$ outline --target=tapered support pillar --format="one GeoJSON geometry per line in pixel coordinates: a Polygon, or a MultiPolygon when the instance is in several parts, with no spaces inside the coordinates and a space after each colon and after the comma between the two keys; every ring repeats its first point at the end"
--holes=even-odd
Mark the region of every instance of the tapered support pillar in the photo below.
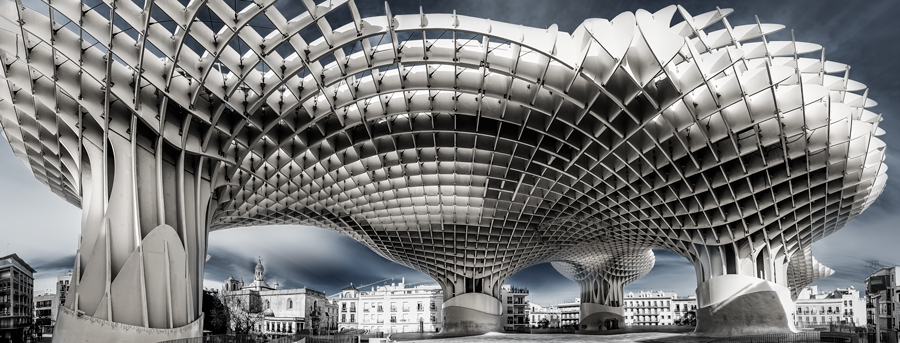
{"type": "Polygon", "coordinates": [[[796,332],[791,316],[794,305],[788,288],[766,280],[743,275],[723,275],[714,277],[698,285],[697,292],[698,305],[696,333],[713,336],[730,336],[796,332]]]}
{"type": "MultiPolygon", "coordinates": [[[[608,250],[598,247],[593,254],[582,254],[587,258],[551,262],[555,269],[568,278],[579,284],[581,291],[581,317],[578,326],[579,330],[593,331],[615,329],[624,326],[624,310],[623,306],[624,286],[645,275],[651,270],[655,262],[655,257],[652,251],[648,249],[641,251],[621,252],[611,255],[608,250]]],[[[584,246],[577,249],[586,249],[584,246]]]]}
{"type": "Polygon", "coordinates": [[[488,332],[502,331],[502,313],[503,307],[501,301],[490,295],[479,293],[466,293],[454,297],[444,301],[442,310],[443,314],[443,332],[454,334],[478,334],[488,332]]]}
{"type": "Polygon", "coordinates": [[[130,130],[107,130],[103,134],[86,132],[83,144],[82,173],[83,214],[82,229],[70,293],[55,327],[54,342],[150,342],[202,335],[201,307],[203,264],[206,251],[207,213],[210,192],[209,179],[204,177],[204,158],[192,158],[161,140],[138,136],[137,121],[132,121],[130,130]]]}
{"type": "Polygon", "coordinates": [[[788,333],[796,332],[792,317],[794,306],[791,289],[801,289],[813,281],[831,274],[831,270],[815,261],[809,248],[803,249],[797,246],[787,250],[782,244],[747,239],[738,243],[719,246],[697,246],[693,263],[697,272],[698,284],[697,293],[698,305],[696,334],[708,336],[725,336],[788,333]]]}

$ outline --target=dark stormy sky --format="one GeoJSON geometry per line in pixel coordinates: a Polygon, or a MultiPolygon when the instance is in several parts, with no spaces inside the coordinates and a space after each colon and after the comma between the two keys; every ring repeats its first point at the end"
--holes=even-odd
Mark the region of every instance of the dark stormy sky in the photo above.
{"type": "MultiPolygon", "coordinates": [[[[881,126],[888,134],[881,137],[888,145],[889,180],[885,192],[865,213],[836,233],[814,244],[812,250],[819,261],[836,270],[835,275],[817,282],[821,290],[852,285],[861,289],[864,277],[870,273],[869,260],[878,260],[883,265],[900,264],[900,238],[898,206],[900,202],[900,159],[900,120],[897,113],[900,108],[900,74],[896,63],[900,49],[900,1],[871,1],[850,3],[845,1],[684,1],[680,3],[694,15],[722,7],[736,10],[728,18],[734,26],[755,23],[754,14],[764,23],[784,24],[786,29],[772,36],[770,40],[789,40],[792,28],[798,40],[824,45],[826,59],[851,65],[850,78],[870,86],[869,97],[879,102],[874,112],[884,114],[881,126]]],[[[332,295],[351,282],[357,285],[378,284],[405,277],[408,283],[435,283],[424,274],[386,260],[350,238],[320,228],[279,226],[233,229],[211,233],[209,241],[210,259],[206,267],[205,286],[218,288],[229,275],[250,281],[257,257],[262,256],[269,279],[289,288],[306,286],[332,295]]],[[[0,217],[0,256],[14,251],[38,270],[35,289],[53,288],[55,276],[72,267],[80,228],[80,211],[57,197],[32,177],[4,143],[0,148],[0,217]]],[[[414,14],[421,5],[426,13],[448,13],[455,9],[460,14],[535,27],[546,27],[556,23],[561,31],[571,32],[586,18],[612,18],[622,12],[643,8],[653,12],[671,3],[667,1],[471,1],[390,1],[393,14],[414,14]]],[[[693,268],[683,257],[667,251],[656,250],[657,261],[652,273],[625,288],[633,291],[654,289],[675,290],[680,295],[690,295],[696,286],[693,268]]],[[[523,270],[509,279],[509,283],[530,288],[532,301],[543,304],[570,300],[579,295],[577,286],[554,271],[550,264],[541,264],[523,270]]],[[[384,2],[356,0],[363,17],[384,15],[384,2]]],[[[294,17],[302,7],[298,2],[283,1],[278,6],[288,19],[294,17]]]]}

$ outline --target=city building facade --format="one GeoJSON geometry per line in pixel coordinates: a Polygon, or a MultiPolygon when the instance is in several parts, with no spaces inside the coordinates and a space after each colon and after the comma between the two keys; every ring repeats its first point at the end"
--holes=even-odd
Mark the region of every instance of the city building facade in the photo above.
{"type": "Polygon", "coordinates": [[[34,295],[34,319],[42,334],[52,334],[57,321],[59,307],[65,304],[66,298],[69,288],[72,276],[72,270],[68,270],[65,274],[57,276],[57,281],[55,285],[55,291],[49,290],[36,291],[34,295]]]}
{"type": "Polygon", "coordinates": [[[441,332],[443,318],[442,309],[444,295],[439,285],[407,285],[404,278],[398,283],[392,282],[379,286],[372,286],[369,291],[360,291],[351,285],[342,290],[340,298],[336,300],[340,305],[340,327],[347,329],[359,329],[368,332],[396,333],[401,332],[441,332]]]}
{"type": "Polygon", "coordinates": [[[542,306],[534,303],[529,303],[527,307],[527,312],[529,319],[529,325],[533,328],[557,328],[561,326],[561,310],[557,307],[553,305],[542,306]]]}
{"type": "Polygon", "coordinates": [[[90,7],[74,0],[0,2],[0,43],[4,81],[0,86],[0,125],[11,149],[42,184],[83,211],[71,294],[56,326],[60,342],[92,339],[105,341],[160,340],[202,335],[201,296],[209,231],[272,224],[302,224],[330,229],[354,238],[386,258],[420,270],[437,281],[445,293],[442,330],[463,333],[498,331],[504,327],[500,285],[517,271],[541,262],[558,262],[582,288],[582,321],[589,330],[623,315],[622,286],[644,274],[651,249],[668,249],[692,261],[697,279],[698,332],[712,336],[793,331],[791,293],[830,273],[814,259],[808,247],[863,213],[886,188],[884,133],[865,84],[849,79],[849,66],[825,60],[822,45],[765,38],[785,27],[753,21],[732,28],[728,8],[692,14],[679,6],[622,13],[610,20],[591,17],[565,33],[557,25],[534,27],[448,13],[391,15],[390,6],[356,6],[356,1],[208,1],[119,1],[90,7]],[[753,310],[749,321],[728,320],[753,310]],[[272,25],[249,25],[258,16],[272,25]],[[211,12],[219,21],[203,20],[211,12]]]}
{"type": "Polygon", "coordinates": [[[900,266],[893,266],[879,269],[866,278],[866,322],[870,330],[875,334],[878,343],[897,343],[900,339],[900,308],[900,266]]]}
{"type": "Polygon", "coordinates": [[[845,288],[838,288],[830,292],[826,292],[819,290],[818,286],[813,285],[804,288],[799,294],[795,302],[796,308],[794,315],[794,323],[797,328],[810,327],[823,327],[833,324],[837,324],[857,326],[863,326],[866,322],[866,313],[865,300],[860,296],[859,291],[852,286],[845,288]]]}
{"type": "Polygon", "coordinates": [[[675,291],[654,291],[650,291],[630,292],[625,295],[625,325],[644,326],[667,325],[673,325],[687,312],[684,308],[696,309],[696,299],[679,299],[675,291]],[[676,313],[676,305],[679,311],[676,313]]]}
{"type": "Polygon", "coordinates": [[[560,303],[556,305],[560,312],[560,323],[561,327],[568,328],[568,327],[575,328],[579,328],[579,324],[581,320],[581,303],[580,298],[575,298],[575,300],[571,302],[560,303]]]}
{"type": "Polygon", "coordinates": [[[248,285],[231,277],[224,282],[222,293],[225,306],[229,308],[232,314],[231,330],[236,330],[240,326],[249,324],[252,328],[252,332],[268,334],[287,335],[303,332],[323,332],[337,329],[338,305],[321,292],[306,288],[292,289],[280,289],[277,282],[270,286],[265,280],[265,270],[260,259],[254,271],[254,281],[248,285]]]}
{"type": "Polygon", "coordinates": [[[35,325],[40,330],[39,334],[49,333],[53,333],[53,326],[56,320],[57,312],[59,305],[59,298],[57,294],[48,289],[47,290],[37,291],[34,293],[33,302],[34,315],[33,316],[35,325]]]}
{"type": "Polygon", "coordinates": [[[685,319],[688,321],[680,323],[683,325],[690,325],[691,323],[695,323],[696,318],[697,302],[696,294],[685,297],[677,297],[672,299],[673,307],[673,317],[678,325],[680,319],[685,319]],[[692,314],[688,316],[690,311],[692,314]]]}
{"type": "MultiPolygon", "coordinates": [[[[73,274],[73,270],[68,270],[67,272],[57,277],[56,288],[57,303],[60,305],[64,305],[66,303],[67,295],[68,295],[73,274]]],[[[57,318],[58,311],[55,311],[53,318],[54,326],[57,318]]]]}
{"type": "Polygon", "coordinates": [[[505,331],[514,331],[520,328],[524,328],[528,326],[529,320],[526,310],[528,306],[528,302],[525,298],[528,296],[529,292],[527,288],[519,287],[513,285],[503,284],[500,291],[503,310],[503,326],[505,331]]]}
{"type": "Polygon", "coordinates": [[[34,294],[33,285],[33,276],[36,271],[16,254],[14,253],[0,258],[0,341],[17,343],[25,341],[30,332],[34,314],[33,309],[33,298],[34,294]]]}

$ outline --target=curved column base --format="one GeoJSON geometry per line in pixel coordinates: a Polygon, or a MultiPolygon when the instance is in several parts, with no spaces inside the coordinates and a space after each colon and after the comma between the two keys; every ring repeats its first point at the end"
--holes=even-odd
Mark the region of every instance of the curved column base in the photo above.
{"type": "Polygon", "coordinates": [[[705,336],[726,336],[789,333],[797,332],[790,315],[794,307],[789,288],[765,280],[743,275],[724,275],[710,279],[697,287],[698,303],[696,333],[705,336]]]}
{"type": "Polygon", "coordinates": [[[459,295],[444,302],[442,307],[443,314],[442,333],[465,335],[470,335],[481,334],[489,332],[503,332],[502,315],[502,303],[497,299],[485,294],[475,293],[468,293],[459,295]]]}
{"type": "Polygon", "coordinates": [[[585,331],[597,331],[617,329],[621,328],[625,325],[624,320],[624,307],[615,307],[592,303],[581,303],[581,319],[578,326],[578,330],[585,331]]]}
{"type": "Polygon", "coordinates": [[[68,342],[86,343],[143,342],[152,343],[169,340],[197,337],[202,337],[203,315],[192,323],[178,328],[169,329],[149,328],[113,322],[84,315],[78,315],[73,311],[65,307],[59,307],[57,323],[54,328],[53,337],[53,342],[70,343],[68,342]]]}

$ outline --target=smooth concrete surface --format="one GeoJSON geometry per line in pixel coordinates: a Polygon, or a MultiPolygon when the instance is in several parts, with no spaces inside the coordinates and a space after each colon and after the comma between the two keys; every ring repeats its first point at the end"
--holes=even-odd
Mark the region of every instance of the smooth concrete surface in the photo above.
{"type": "Polygon", "coordinates": [[[148,328],[113,322],[84,315],[79,315],[67,308],[61,306],[53,335],[53,342],[58,343],[116,343],[120,342],[153,343],[169,340],[196,337],[201,337],[203,329],[203,316],[192,323],[182,327],[169,329],[148,328]]]}
{"type": "Polygon", "coordinates": [[[710,279],[697,287],[698,305],[696,334],[708,336],[730,336],[797,332],[791,320],[790,314],[793,306],[789,289],[768,281],[743,275],[724,275],[710,279]]]}
{"type": "Polygon", "coordinates": [[[590,331],[596,331],[609,330],[605,325],[605,322],[610,319],[616,319],[618,328],[625,327],[624,318],[624,307],[614,307],[600,304],[590,303],[581,303],[581,319],[579,323],[579,330],[590,331]]]}
{"type": "Polygon", "coordinates": [[[485,294],[477,293],[467,293],[455,297],[448,300],[443,303],[443,316],[442,333],[451,334],[479,334],[489,332],[502,331],[502,303],[497,299],[485,294]]]}

